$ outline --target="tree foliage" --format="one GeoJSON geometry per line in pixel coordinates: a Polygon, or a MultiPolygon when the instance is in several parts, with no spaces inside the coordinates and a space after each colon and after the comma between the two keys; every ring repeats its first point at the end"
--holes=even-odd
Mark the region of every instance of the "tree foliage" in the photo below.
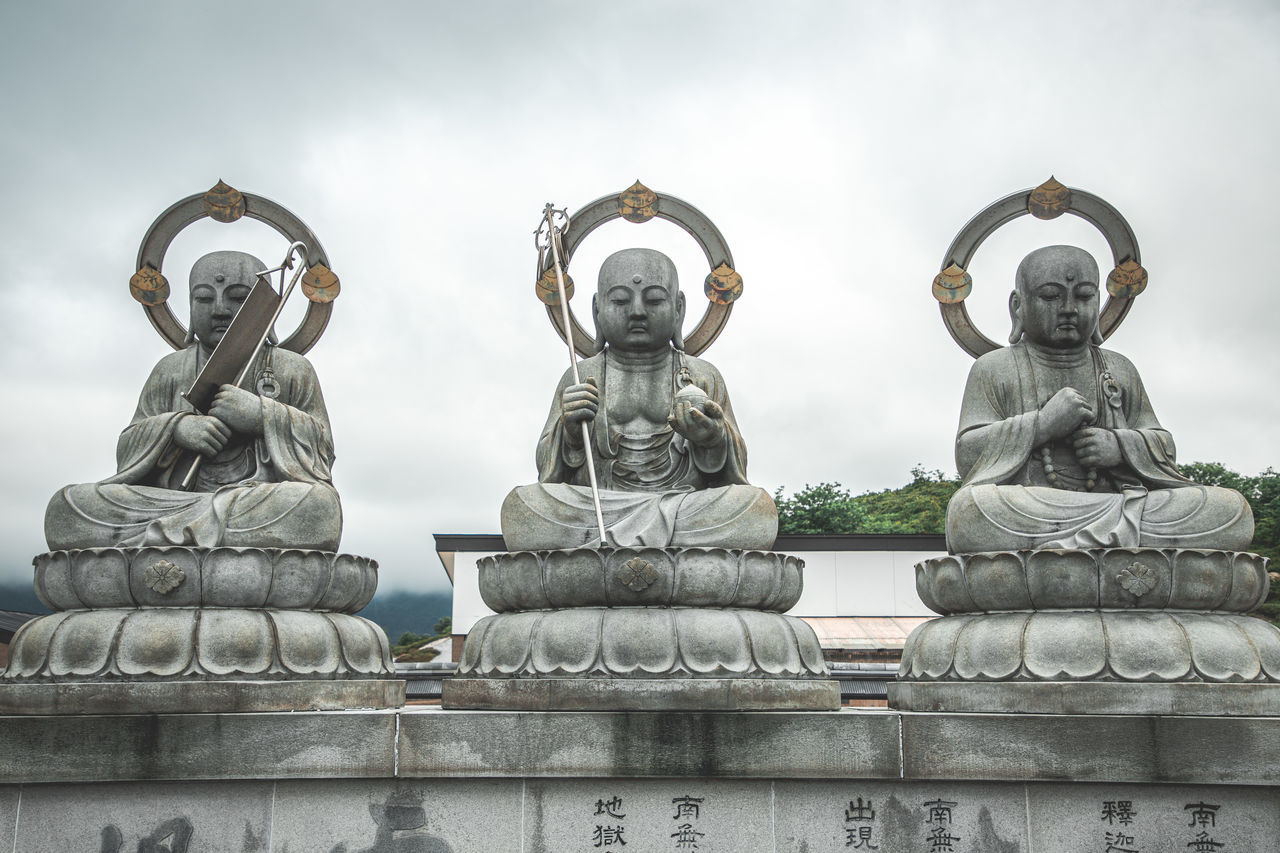
{"type": "Polygon", "coordinates": [[[959,485],[958,479],[948,478],[939,470],[927,470],[918,465],[911,469],[912,480],[903,487],[876,492],[870,490],[856,497],[838,483],[821,483],[816,486],[807,486],[789,498],[783,497],[783,487],[777,490],[774,497],[779,509],[779,532],[783,534],[889,534],[910,533],[941,534],[944,530],[946,505],[959,485]]]}

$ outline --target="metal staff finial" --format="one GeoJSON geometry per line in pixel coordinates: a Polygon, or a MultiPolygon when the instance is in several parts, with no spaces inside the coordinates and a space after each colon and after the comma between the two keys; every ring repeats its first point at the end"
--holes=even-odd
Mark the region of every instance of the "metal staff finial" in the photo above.
{"type": "MultiPolygon", "coordinates": [[[[562,232],[570,226],[570,218],[566,209],[557,209],[549,202],[544,206],[543,219],[535,233],[535,244],[539,252],[539,271],[545,267],[546,255],[550,253],[555,276],[564,327],[567,331],[566,340],[574,384],[581,384],[572,333],[573,328],[564,279],[562,263],[562,232]]],[[[581,425],[585,458],[600,537],[600,546],[606,545],[606,527],[603,519],[589,425],[585,420],[581,425]]]]}

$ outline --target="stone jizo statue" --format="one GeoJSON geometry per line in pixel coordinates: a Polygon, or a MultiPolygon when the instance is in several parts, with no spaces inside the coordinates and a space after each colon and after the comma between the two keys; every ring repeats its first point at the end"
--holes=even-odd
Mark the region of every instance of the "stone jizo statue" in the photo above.
{"type": "Polygon", "coordinates": [[[303,356],[276,346],[264,346],[242,387],[223,385],[206,416],[196,412],[183,396],[221,339],[265,264],[242,252],[220,251],[199,258],[190,272],[191,345],[160,360],[145,384],[133,419],[120,436],[117,447],[117,474],[100,482],[68,486],[53,496],[46,513],[45,532],[50,549],[179,545],[202,547],[243,546],[337,550],[341,532],[341,508],[329,473],[334,457],[329,421],[314,368],[303,356]],[[190,491],[180,489],[192,452],[203,457],[190,491]]]}
{"type": "Polygon", "coordinates": [[[965,391],[956,442],[956,461],[964,483],[949,505],[946,532],[952,553],[1051,548],[1181,547],[1244,550],[1252,539],[1254,524],[1249,504],[1233,490],[1194,484],[1177,471],[1173,438],[1158,422],[1137,370],[1125,357],[1099,346],[1099,267],[1088,253],[1072,246],[1052,246],[1034,251],[1020,263],[1010,304],[1013,326],[1010,346],[986,354],[974,362],[965,391]]]}
{"type": "Polygon", "coordinates": [[[682,352],[681,328],[686,306],[674,265],[662,252],[629,248],[609,256],[601,267],[593,308],[599,352],[578,365],[582,381],[574,385],[571,370],[561,379],[537,448],[538,483],[513,489],[502,507],[502,532],[510,550],[563,549],[599,542],[580,424],[589,423],[608,541],[611,546],[718,546],[768,550],[777,536],[777,512],[769,493],[746,482],[746,447],[738,429],[723,378],[713,365],[682,352]]]}

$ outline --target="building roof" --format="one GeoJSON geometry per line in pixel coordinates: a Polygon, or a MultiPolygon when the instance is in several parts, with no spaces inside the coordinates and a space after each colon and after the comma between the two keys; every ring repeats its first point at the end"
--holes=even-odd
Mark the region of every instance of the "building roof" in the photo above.
{"type": "Polygon", "coordinates": [[[895,616],[891,617],[868,616],[804,617],[801,618],[813,628],[821,646],[825,649],[902,649],[908,636],[915,627],[936,617],[895,616]]]}

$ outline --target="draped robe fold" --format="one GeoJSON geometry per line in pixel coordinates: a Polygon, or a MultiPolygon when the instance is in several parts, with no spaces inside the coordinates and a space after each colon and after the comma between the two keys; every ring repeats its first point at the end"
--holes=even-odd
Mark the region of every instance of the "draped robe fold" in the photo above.
{"type": "MultiPolygon", "coordinates": [[[[723,378],[711,363],[672,351],[668,365],[660,369],[670,371],[668,410],[676,392],[679,367],[687,367],[691,380],[723,409],[727,440],[722,448],[700,449],[664,423],[646,435],[626,435],[610,422],[607,355],[603,352],[579,363],[581,381],[594,380],[601,393],[601,407],[589,428],[609,546],[694,546],[768,549],[777,535],[777,510],[769,493],[746,483],[747,449],[737,426],[723,378]]],[[[502,533],[509,550],[572,548],[600,542],[582,445],[566,439],[561,395],[574,379],[567,370],[556,390],[536,454],[539,483],[513,489],[502,506],[502,533]]]]}
{"type": "Polygon", "coordinates": [[[1050,548],[1169,547],[1244,550],[1253,539],[1253,517],[1247,501],[1236,491],[1192,483],[1176,469],[1173,437],[1159,425],[1136,368],[1120,354],[1094,347],[1069,364],[1070,359],[1039,353],[1022,342],[984,355],[973,364],[965,391],[955,453],[963,484],[948,506],[946,533],[951,553],[1050,548]],[[1114,431],[1123,458],[1121,465],[1097,472],[1095,490],[1083,491],[1087,479],[1068,441],[1055,441],[1050,448],[1059,480],[1078,487],[1080,492],[1051,486],[1034,442],[1039,410],[1060,387],[1045,379],[1056,370],[1077,379],[1076,390],[1093,401],[1098,426],[1114,431]],[[1107,370],[1120,390],[1109,400],[1099,374],[1107,370]]]}
{"type": "MultiPolygon", "coordinates": [[[[100,482],[68,486],[53,496],[46,513],[46,536],[50,549],[176,545],[203,547],[230,546],[337,549],[341,531],[341,508],[330,478],[334,455],[327,413],[315,372],[304,356],[276,347],[271,348],[271,367],[280,390],[275,399],[262,396],[263,436],[234,435],[216,458],[204,459],[192,491],[181,491],[180,482],[191,456],[174,443],[175,428],[182,418],[194,415],[194,408],[181,396],[190,388],[204,360],[198,343],[160,359],[146,382],[133,418],[117,442],[117,474],[100,482]]],[[[260,354],[246,386],[258,375],[265,356],[260,354]]]]}

